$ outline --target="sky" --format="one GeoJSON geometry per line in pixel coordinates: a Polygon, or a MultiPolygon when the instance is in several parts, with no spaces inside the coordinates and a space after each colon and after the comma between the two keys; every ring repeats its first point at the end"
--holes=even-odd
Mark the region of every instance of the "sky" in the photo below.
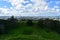
{"type": "Polygon", "coordinates": [[[59,16],[60,14],[60,0],[0,0],[0,16],[13,16],[11,15],[18,16],[59,16]]]}

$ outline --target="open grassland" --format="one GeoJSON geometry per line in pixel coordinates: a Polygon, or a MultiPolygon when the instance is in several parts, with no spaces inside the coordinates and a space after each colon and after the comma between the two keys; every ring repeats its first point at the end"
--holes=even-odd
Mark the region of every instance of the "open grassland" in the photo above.
{"type": "Polygon", "coordinates": [[[19,24],[16,28],[9,30],[10,31],[6,34],[4,34],[0,35],[0,40],[60,40],[60,34],[57,33],[53,31],[47,31],[50,29],[44,29],[46,28],[41,29],[43,28],[38,28],[36,24],[37,22],[38,21],[33,21],[34,25],[30,26],[26,25],[26,21],[18,21],[18,25],[19,24]]]}

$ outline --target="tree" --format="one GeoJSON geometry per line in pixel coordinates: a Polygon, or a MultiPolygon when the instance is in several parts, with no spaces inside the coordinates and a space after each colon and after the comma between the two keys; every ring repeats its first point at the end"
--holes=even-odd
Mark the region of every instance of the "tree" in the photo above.
{"type": "Polygon", "coordinates": [[[33,24],[32,20],[27,20],[27,24],[28,26],[32,26],[33,24]]]}
{"type": "Polygon", "coordinates": [[[39,26],[37,27],[43,28],[44,26],[44,24],[43,19],[39,19],[37,25],[39,26]]]}
{"type": "Polygon", "coordinates": [[[7,19],[9,23],[8,22],[8,26],[11,28],[13,28],[17,27],[17,20],[18,19],[14,18],[14,16],[10,16],[12,17],[7,19]]]}

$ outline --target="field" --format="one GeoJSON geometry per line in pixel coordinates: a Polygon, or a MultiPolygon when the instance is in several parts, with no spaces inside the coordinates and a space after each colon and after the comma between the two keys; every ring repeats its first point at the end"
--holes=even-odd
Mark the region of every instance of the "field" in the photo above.
{"type": "Polygon", "coordinates": [[[51,31],[48,29],[43,28],[42,30],[42,28],[38,28],[36,24],[37,22],[38,21],[33,21],[35,24],[31,26],[26,25],[26,21],[18,21],[19,24],[16,28],[9,30],[10,31],[6,34],[1,34],[0,36],[0,40],[60,40],[60,34],[57,33],[53,31],[51,31]],[[48,32],[48,30],[49,30],[49,31],[48,32]]]}

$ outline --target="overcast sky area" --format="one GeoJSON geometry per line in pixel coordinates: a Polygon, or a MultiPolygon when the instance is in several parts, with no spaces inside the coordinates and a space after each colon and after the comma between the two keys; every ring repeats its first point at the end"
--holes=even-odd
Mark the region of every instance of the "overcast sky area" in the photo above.
{"type": "Polygon", "coordinates": [[[13,16],[11,15],[18,16],[59,16],[60,14],[60,0],[0,0],[0,16],[13,16]]]}

